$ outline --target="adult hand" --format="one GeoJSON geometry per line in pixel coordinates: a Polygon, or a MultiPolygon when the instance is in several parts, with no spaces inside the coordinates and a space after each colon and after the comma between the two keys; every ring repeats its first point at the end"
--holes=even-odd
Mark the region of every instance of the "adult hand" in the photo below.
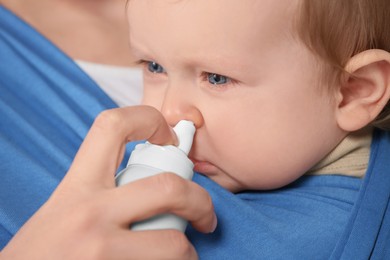
{"type": "Polygon", "coordinates": [[[165,173],[130,183],[116,188],[114,175],[123,156],[127,141],[146,139],[157,144],[173,144],[177,142],[175,134],[158,111],[150,107],[138,106],[109,110],[98,116],[81,146],[66,176],[50,198],[20,230],[0,254],[6,259],[165,259],[197,259],[196,252],[183,233],[175,230],[132,231],[128,228],[131,223],[159,214],[167,212],[178,215],[190,221],[195,228],[202,232],[211,232],[215,228],[216,220],[211,199],[205,190],[193,182],[185,180],[174,174],[165,173]]]}

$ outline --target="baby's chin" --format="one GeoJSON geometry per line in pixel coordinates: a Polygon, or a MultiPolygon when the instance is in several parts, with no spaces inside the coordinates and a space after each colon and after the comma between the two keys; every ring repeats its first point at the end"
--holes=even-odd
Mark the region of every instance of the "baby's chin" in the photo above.
{"type": "Polygon", "coordinates": [[[226,189],[232,192],[238,192],[246,189],[242,185],[235,180],[233,179],[226,173],[221,169],[213,164],[203,161],[194,161],[194,171],[207,177],[214,181],[221,186],[226,189]]]}
{"type": "Polygon", "coordinates": [[[270,176],[274,176],[274,174],[268,174],[265,176],[257,176],[257,178],[249,178],[246,182],[233,177],[236,176],[244,176],[242,175],[233,175],[226,172],[217,166],[211,163],[203,161],[194,161],[194,171],[205,176],[209,178],[215,182],[219,185],[231,192],[235,193],[243,191],[258,190],[273,190],[278,189],[285,186],[291,183],[301,176],[301,175],[290,174],[283,177],[277,178],[270,178],[270,176]],[[261,181],[258,180],[261,178],[261,181]]]}

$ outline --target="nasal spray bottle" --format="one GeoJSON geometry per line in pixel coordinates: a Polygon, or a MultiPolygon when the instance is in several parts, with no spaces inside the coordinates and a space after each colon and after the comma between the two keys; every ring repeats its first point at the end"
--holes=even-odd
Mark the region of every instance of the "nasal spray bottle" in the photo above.
{"type": "MultiPolygon", "coordinates": [[[[191,148],[195,131],[195,126],[191,121],[182,120],[173,128],[178,138],[179,146],[170,145],[160,146],[147,142],[136,146],[130,157],[126,168],[117,175],[116,179],[117,187],[133,181],[158,174],[164,172],[171,172],[189,180],[193,178],[193,170],[194,164],[187,156],[191,148]]],[[[184,232],[187,224],[185,220],[173,214],[162,214],[143,221],[135,223],[131,226],[131,230],[145,230],[168,229],[175,229],[184,232]]]]}

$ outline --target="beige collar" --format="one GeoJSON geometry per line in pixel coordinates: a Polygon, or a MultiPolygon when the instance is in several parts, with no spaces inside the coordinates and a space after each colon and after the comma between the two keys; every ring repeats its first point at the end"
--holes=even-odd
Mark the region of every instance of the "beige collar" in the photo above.
{"type": "Polygon", "coordinates": [[[369,127],[348,135],[348,136],[343,139],[337,147],[305,174],[313,175],[336,174],[357,177],[362,177],[364,176],[368,165],[373,128],[369,127]]]}

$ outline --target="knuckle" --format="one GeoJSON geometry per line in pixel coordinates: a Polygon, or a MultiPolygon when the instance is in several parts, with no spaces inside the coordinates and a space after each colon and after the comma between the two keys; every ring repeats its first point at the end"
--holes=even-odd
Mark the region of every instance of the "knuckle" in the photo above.
{"type": "Polygon", "coordinates": [[[204,204],[203,202],[202,206],[205,210],[207,214],[208,213],[214,212],[214,205],[211,197],[207,191],[203,190],[204,192],[204,204]]]}
{"type": "Polygon", "coordinates": [[[154,120],[163,120],[163,117],[161,113],[157,108],[147,105],[140,105],[139,108],[146,112],[148,115],[148,117],[150,117],[154,120]]]}
{"type": "Polygon", "coordinates": [[[165,123],[165,119],[161,113],[161,112],[154,108],[153,107],[154,111],[153,113],[154,119],[154,120],[158,122],[159,124],[157,125],[160,125],[164,123],[165,123]]]}
{"type": "Polygon", "coordinates": [[[179,260],[180,259],[189,259],[192,254],[192,247],[190,243],[186,237],[182,232],[175,230],[167,230],[168,234],[168,238],[170,242],[174,252],[175,256],[177,256],[179,260]]]}
{"type": "Polygon", "coordinates": [[[172,199],[177,199],[183,193],[184,189],[183,181],[180,177],[175,174],[171,173],[163,173],[156,175],[155,181],[156,185],[160,191],[163,195],[172,199]]]}
{"type": "Polygon", "coordinates": [[[119,109],[109,109],[111,110],[106,110],[102,112],[97,116],[93,125],[93,127],[98,129],[105,130],[109,130],[116,129],[119,127],[117,126],[121,124],[122,120],[122,114],[119,109]]]}
{"type": "Polygon", "coordinates": [[[165,123],[166,121],[163,115],[160,111],[153,107],[149,106],[146,107],[146,108],[148,111],[148,116],[151,120],[152,123],[153,121],[155,125],[161,125],[165,123]]]}

